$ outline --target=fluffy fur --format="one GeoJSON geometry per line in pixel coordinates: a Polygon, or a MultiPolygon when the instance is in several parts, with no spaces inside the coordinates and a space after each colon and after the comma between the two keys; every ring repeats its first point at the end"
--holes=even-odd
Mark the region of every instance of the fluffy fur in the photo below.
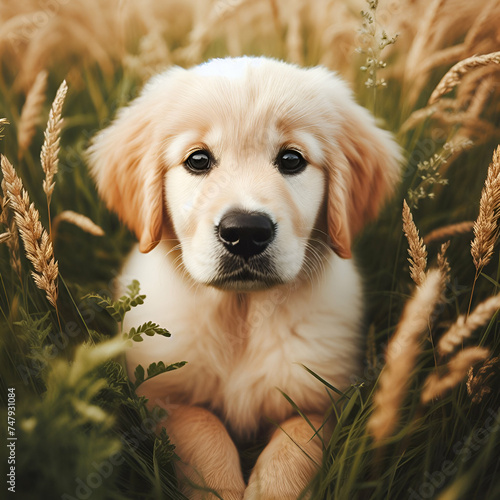
{"type": "MultiPolygon", "coordinates": [[[[127,361],[131,374],[138,363],[189,361],[183,369],[160,376],[143,385],[149,400],[170,410],[165,424],[183,462],[178,469],[192,481],[218,490],[224,498],[296,498],[312,476],[322,456],[319,441],[303,418],[293,417],[293,409],[277,388],[287,393],[318,425],[330,402],[322,384],[304,370],[303,364],[340,389],[346,388],[359,363],[362,304],[360,279],[350,257],[353,238],[368,220],[375,217],[397,178],[399,150],[388,133],[379,129],[368,112],[355,103],[346,85],[334,74],[323,68],[304,69],[266,58],[237,58],[211,61],[191,69],[174,68],[153,78],[129,107],[122,109],[114,122],[96,137],[90,150],[90,165],[102,198],[138,236],[140,252],[134,249],[122,271],[123,282],[137,278],[148,297],[146,304],[127,315],[131,326],[151,319],[172,331],[171,339],[149,337],[129,351],[127,361]],[[229,255],[215,234],[223,216],[234,208],[266,214],[276,228],[276,236],[264,253],[268,279],[226,280],[220,285],[221,264],[229,255]],[[250,437],[270,420],[281,424],[286,433],[278,429],[258,460],[247,486],[243,480],[236,449],[226,429],[238,437],[250,437]],[[284,176],[276,166],[276,157],[283,148],[300,152],[307,162],[304,172],[284,176]],[[207,175],[190,174],[184,163],[195,150],[209,150],[216,162],[207,175]],[[305,454],[290,438],[307,450],[305,454]]],[[[190,498],[203,498],[204,492],[185,486],[190,498]]]]}

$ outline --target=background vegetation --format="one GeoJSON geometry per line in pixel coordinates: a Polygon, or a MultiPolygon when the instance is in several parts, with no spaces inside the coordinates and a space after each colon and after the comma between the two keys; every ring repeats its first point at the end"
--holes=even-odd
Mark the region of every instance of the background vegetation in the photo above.
{"type": "MultiPolygon", "coordinates": [[[[119,362],[125,340],[110,340],[128,307],[139,307],[143,298],[134,284],[122,302],[111,303],[117,272],[134,239],[100,203],[85,164],[84,153],[91,137],[108,123],[117,109],[134,97],[149,76],[173,64],[186,66],[224,55],[262,54],[305,65],[326,65],[349,80],[360,103],[372,110],[383,126],[393,131],[405,152],[401,187],[382,215],[358,239],[355,252],[365,280],[368,301],[365,370],[331,408],[338,421],[333,437],[325,446],[324,466],[309,489],[314,499],[395,498],[483,499],[500,497],[499,329],[496,298],[468,316],[469,312],[499,291],[500,256],[495,246],[500,208],[500,165],[491,158],[499,142],[500,2],[496,0],[419,0],[415,1],[299,0],[166,0],[162,2],[124,0],[3,0],[0,4],[0,117],[6,118],[0,150],[13,165],[50,236],[41,246],[48,252],[50,240],[59,266],[57,308],[53,307],[32,279],[31,272],[42,273],[14,243],[18,218],[4,183],[0,254],[0,387],[2,444],[8,441],[8,387],[15,387],[16,487],[18,498],[180,499],[173,471],[175,452],[165,433],[155,436],[154,427],[164,415],[146,410],[144,399],[137,397],[119,362]],[[63,79],[69,86],[62,108],[63,124],[52,115],[52,128],[45,140],[52,161],[58,153],[59,163],[49,209],[40,152],[52,102],[63,79]],[[410,278],[401,216],[405,198],[421,235],[426,236],[427,255],[407,211],[405,220],[416,286],[410,278]],[[490,182],[473,236],[472,223],[478,217],[481,194],[490,162],[490,182]],[[437,85],[452,66],[473,56],[448,75],[449,93],[437,85]],[[104,231],[76,218],[66,211],[85,215],[104,231]],[[427,262],[438,266],[441,274],[424,275],[427,262]],[[476,241],[476,264],[471,254],[471,239],[476,241]],[[477,263],[491,249],[490,261],[477,263]],[[450,240],[446,255],[439,245],[450,240]],[[401,314],[415,288],[417,293],[401,314]]],[[[137,341],[141,334],[168,334],[159,327],[149,325],[124,335],[137,341]]],[[[2,477],[7,477],[9,449],[2,445],[2,477]]],[[[173,368],[155,365],[145,377],[173,368]]]]}

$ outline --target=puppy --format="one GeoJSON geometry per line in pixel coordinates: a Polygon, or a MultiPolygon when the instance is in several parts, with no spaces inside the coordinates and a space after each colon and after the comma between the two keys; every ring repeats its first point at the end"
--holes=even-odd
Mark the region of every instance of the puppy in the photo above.
{"type": "Polygon", "coordinates": [[[321,67],[306,69],[266,58],[244,57],[212,60],[188,70],[175,67],[153,78],[129,106],[121,110],[113,123],[95,138],[89,152],[90,167],[102,198],[137,235],[140,246],[129,255],[122,275],[138,279],[147,298],[145,305],[126,315],[130,326],[151,320],[172,331],[172,338],[147,338],[128,352],[127,361],[130,374],[139,363],[189,361],[182,369],[159,376],[144,384],[143,394],[169,410],[165,425],[180,458],[179,473],[186,478],[185,492],[191,498],[213,498],[206,489],[214,489],[225,499],[295,499],[314,475],[322,456],[321,441],[304,418],[298,417],[282,393],[288,395],[318,429],[331,402],[323,384],[306,371],[302,364],[341,390],[347,387],[360,362],[362,300],[359,276],[351,259],[351,241],[369,219],[375,217],[398,177],[399,150],[389,133],[377,128],[372,115],[355,103],[351,93],[338,76],[321,67]],[[249,438],[271,422],[278,424],[245,485],[233,438],[249,438]]]}

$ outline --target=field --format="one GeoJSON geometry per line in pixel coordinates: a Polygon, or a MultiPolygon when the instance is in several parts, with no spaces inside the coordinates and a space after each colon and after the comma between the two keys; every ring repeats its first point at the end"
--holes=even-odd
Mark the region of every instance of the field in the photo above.
{"type": "MultiPolygon", "coordinates": [[[[340,73],[351,85],[358,101],[372,111],[385,129],[391,130],[404,151],[400,185],[378,220],[364,230],[354,247],[366,290],[366,352],[363,371],[343,394],[332,399],[331,413],[338,424],[325,450],[322,468],[303,496],[314,499],[500,499],[500,325],[500,255],[498,249],[500,203],[500,0],[342,0],[166,0],[162,2],[125,0],[0,0],[0,101],[2,172],[0,229],[0,383],[3,492],[13,487],[19,499],[181,499],[174,472],[175,450],[166,433],[154,434],[155,425],[165,415],[147,409],[120,364],[127,342],[140,341],[141,335],[169,335],[157,325],[146,325],[116,337],[126,311],[147,301],[133,282],[128,296],[113,302],[119,268],[135,239],[100,202],[84,161],[89,142],[138,91],[150,76],[174,64],[187,67],[213,57],[262,54],[306,66],[323,65],[340,73]]],[[[144,378],[182,367],[158,364],[145,368],[144,378]]],[[[251,464],[260,442],[242,449],[243,462],[251,464]]],[[[323,380],[332,396],[338,391],[323,380]]]]}

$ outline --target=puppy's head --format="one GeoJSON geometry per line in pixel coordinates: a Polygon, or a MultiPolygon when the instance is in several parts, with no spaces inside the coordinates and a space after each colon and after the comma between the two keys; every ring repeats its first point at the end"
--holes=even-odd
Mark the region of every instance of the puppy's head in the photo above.
{"type": "Polygon", "coordinates": [[[371,115],[355,103],[349,90],[337,76],[323,68],[303,69],[267,58],[238,58],[212,61],[188,70],[174,68],[152,79],[135,101],[120,111],[115,121],[95,138],[89,152],[90,165],[100,193],[106,202],[138,236],[141,251],[148,252],[163,239],[178,240],[185,269],[195,281],[228,289],[249,290],[292,281],[311,264],[305,257],[317,241],[327,242],[340,257],[350,258],[352,239],[368,220],[374,218],[397,178],[399,150],[388,133],[377,128],[371,115]]]}

